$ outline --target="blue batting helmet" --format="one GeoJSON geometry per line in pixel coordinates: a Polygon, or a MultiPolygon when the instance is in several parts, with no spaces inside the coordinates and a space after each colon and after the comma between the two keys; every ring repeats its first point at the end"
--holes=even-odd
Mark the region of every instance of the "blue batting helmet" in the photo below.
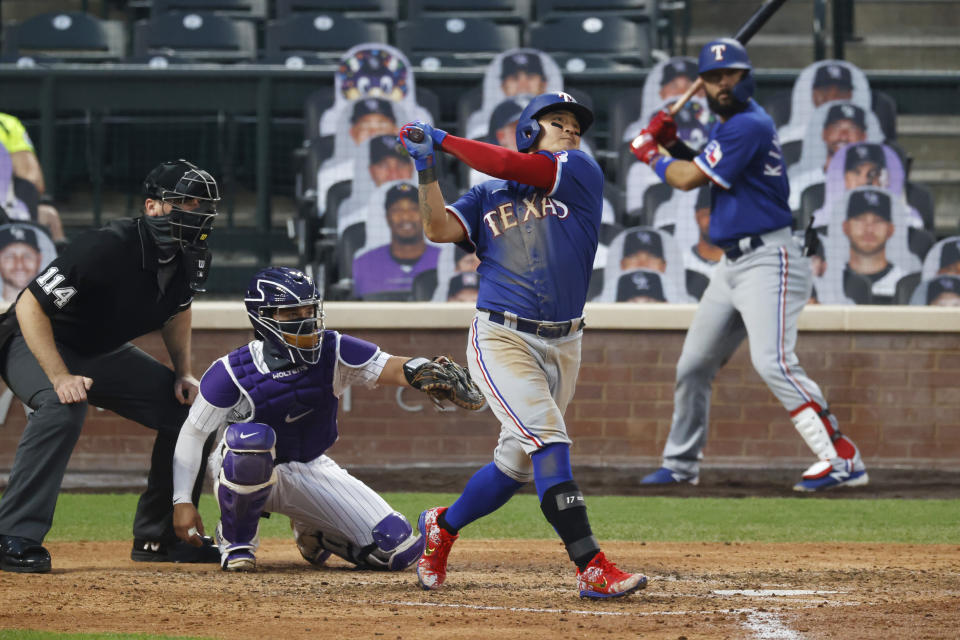
{"type": "Polygon", "coordinates": [[[324,329],[324,315],[320,295],[312,279],[301,271],[285,267],[272,267],[261,270],[253,277],[245,295],[245,304],[249,318],[257,335],[271,344],[295,363],[313,364],[319,361],[324,329]],[[286,309],[299,309],[304,307],[310,309],[291,318],[280,320],[276,317],[278,311],[286,309]]]}
{"type": "Polygon", "coordinates": [[[755,84],[752,72],[752,66],[745,47],[738,41],[732,38],[722,38],[707,43],[700,51],[698,73],[702,74],[713,69],[746,69],[744,76],[733,90],[733,96],[741,102],[745,102],[753,95],[755,84]]]}
{"type": "Polygon", "coordinates": [[[580,132],[582,136],[594,121],[594,115],[588,107],[579,103],[569,94],[562,92],[552,92],[539,95],[530,101],[524,109],[519,118],[516,130],[516,141],[518,150],[525,153],[536,141],[542,128],[536,120],[545,114],[553,111],[566,110],[574,114],[580,126],[580,132]]]}

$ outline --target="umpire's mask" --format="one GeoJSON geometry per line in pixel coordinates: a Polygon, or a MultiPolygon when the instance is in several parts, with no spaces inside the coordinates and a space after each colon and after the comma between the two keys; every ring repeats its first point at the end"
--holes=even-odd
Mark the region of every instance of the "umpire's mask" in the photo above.
{"type": "Polygon", "coordinates": [[[202,291],[202,285],[208,275],[211,255],[205,243],[217,213],[217,204],[220,199],[217,183],[208,172],[185,160],[181,159],[176,161],[163,163],[154,168],[146,178],[144,184],[144,195],[169,206],[169,213],[159,216],[143,216],[157,245],[161,262],[169,262],[179,250],[183,251],[192,289],[202,291]]]}

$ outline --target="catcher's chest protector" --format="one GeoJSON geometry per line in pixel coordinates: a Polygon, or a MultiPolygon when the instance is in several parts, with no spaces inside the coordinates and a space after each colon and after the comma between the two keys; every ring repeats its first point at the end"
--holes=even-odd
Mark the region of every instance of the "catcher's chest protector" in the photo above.
{"type": "Polygon", "coordinates": [[[287,370],[262,373],[255,366],[248,344],[230,353],[228,359],[232,373],[250,400],[255,410],[250,419],[270,425],[277,432],[276,463],[292,461],[305,462],[321,456],[338,438],[337,422],[338,398],[333,395],[333,374],[336,355],[336,340],[324,340],[320,359],[316,364],[296,367],[287,370]]]}

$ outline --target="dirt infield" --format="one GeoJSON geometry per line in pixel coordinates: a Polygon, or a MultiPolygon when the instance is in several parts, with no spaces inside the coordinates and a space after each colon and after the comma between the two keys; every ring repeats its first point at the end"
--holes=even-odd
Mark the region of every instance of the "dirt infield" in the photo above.
{"type": "Polygon", "coordinates": [[[0,628],[25,628],[75,632],[144,632],[238,640],[268,638],[373,638],[423,640],[459,638],[637,638],[668,639],[723,638],[792,639],[897,637],[905,629],[913,639],[956,637],[960,622],[960,547],[952,545],[645,543],[611,543],[605,549],[623,568],[643,570],[651,579],[647,590],[626,598],[602,602],[580,600],[573,589],[574,579],[559,541],[460,541],[452,550],[447,584],[436,593],[419,590],[412,570],[397,574],[356,572],[337,559],[319,570],[306,565],[290,540],[269,539],[260,549],[260,573],[227,575],[210,566],[131,563],[128,543],[49,543],[55,570],[45,575],[0,573],[0,628]]]}

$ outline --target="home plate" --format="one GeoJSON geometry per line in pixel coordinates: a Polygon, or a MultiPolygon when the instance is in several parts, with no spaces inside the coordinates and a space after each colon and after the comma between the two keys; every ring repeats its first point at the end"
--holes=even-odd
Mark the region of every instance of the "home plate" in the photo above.
{"type": "Polygon", "coordinates": [[[817,590],[793,589],[762,589],[760,590],[746,589],[744,590],[714,590],[712,594],[723,596],[731,596],[738,595],[754,597],[783,596],[801,596],[839,594],[839,591],[817,590]]]}

